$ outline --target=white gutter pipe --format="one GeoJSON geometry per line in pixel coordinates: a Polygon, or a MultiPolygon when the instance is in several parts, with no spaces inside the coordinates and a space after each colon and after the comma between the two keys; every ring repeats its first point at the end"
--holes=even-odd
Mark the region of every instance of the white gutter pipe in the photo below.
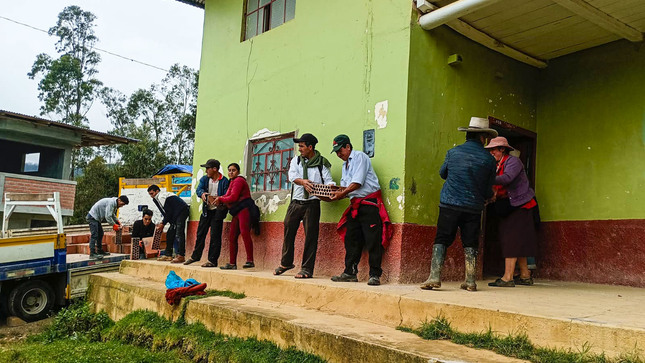
{"type": "Polygon", "coordinates": [[[458,0],[458,1],[432,11],[419,17],[419,23],[422,28],[426,30],[430,30],[440,26],[446,23],[493,4],[501,0],[458,0]]]}

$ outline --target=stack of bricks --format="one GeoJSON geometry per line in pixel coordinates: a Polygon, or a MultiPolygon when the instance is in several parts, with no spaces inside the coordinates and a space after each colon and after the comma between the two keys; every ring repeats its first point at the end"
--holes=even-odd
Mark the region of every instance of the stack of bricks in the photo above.
{"type": "MultiPolygon", "coordinates": [[[[117,232],[105,229],[102,244],[103,250],[114,253],[132,254],[132,245],[137,245],[133,240],[130,229],[127,226],[121,231],[117,232]]],[[[89,254],[89,246],[90,234],[88,232],[83,234],[67,235],[67,253],[72,254],[76,253],[83,254],[89,254]]],[[[147,242],[146,246],[147,258],[157,257],[159,251],[165,247],[165,233],[155,230],[155,236],[147,242]]]]}
{"type": "MultiPolygon", "coordinates": [[[[44,181],[25,176],[6,176],[2,196],[0,196],[4,204],[4,192],[29,193],[42,193],[43,191],[52,192],[60,192],[61,204],[61,209],[73,211],[74,205],[76,185],[68,181],[61,180],[60,182],[50,181],[44,181]]],[[[43,213],[49,215],[46,207],[42,207],[43,213]]]]}

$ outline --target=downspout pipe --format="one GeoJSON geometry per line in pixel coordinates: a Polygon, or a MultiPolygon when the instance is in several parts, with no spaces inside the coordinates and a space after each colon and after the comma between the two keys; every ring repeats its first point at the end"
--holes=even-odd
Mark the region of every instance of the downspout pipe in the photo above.
{"type": "Polygon", "coordinates": [[[499,0],[458,0],[458,1],[432,11],[419,17],[419,23],[422,28],[426,30],[430,30],[440,26],[446,23],[498,2],[499,0]]]}

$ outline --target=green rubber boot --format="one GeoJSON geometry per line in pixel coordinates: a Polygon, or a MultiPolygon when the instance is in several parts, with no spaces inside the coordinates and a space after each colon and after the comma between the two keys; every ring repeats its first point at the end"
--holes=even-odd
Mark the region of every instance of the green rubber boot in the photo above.
{"type": "Polygon", "coordinates": [[[425,290],[431,290],[434,288],[441,288],[441,273],[445,259],[446,249],[445,245],[441,244],[436,244],[433,246],[433,250],[431,266],[431,270],[430,274],[428,278],[420,287],[425,290]]]}
{"type": "Polygon", "coordinates": [[[470,247],[464,248],[465,258],[465,282],[461,284],[460,288],[469,291],[477,291],[476,278],[476,271],[477,249],[470,247]]]}

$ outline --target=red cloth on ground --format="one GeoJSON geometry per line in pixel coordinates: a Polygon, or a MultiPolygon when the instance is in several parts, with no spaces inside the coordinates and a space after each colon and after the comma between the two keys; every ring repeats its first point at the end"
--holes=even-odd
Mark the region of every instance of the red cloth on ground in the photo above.
{"type": "Polygon", "coordinates": [[[204,289],[205,290],[207,286],[206,282],[200,284],[187,287],[182,287],[171,289],[167,289],[165,297],[167,302],[171,305],[178,305],[182,297],[190,296],[195,295],[205,295],[204,289]]]}
{"type": "Polygon", "coordinates": [[[253,244],[251,234],[251,220],[250,213],[248,208],[243,208],[238,214],[234,216],[231,222],[229,232],[229,238],[230,264],[236,264],[238,249],[238,238],[241,233],[246,252],[246,262],[254,262],[253,253],[253,244]]]}
{"type": "Polygon", "coordinates": [[[345,224],[347,220],[347,215],[351,212],[352,217],[355,218],[358,213],[358,208],[362,205],[367,205],[379,207],[379,213],[382,223],[382,245],[386,250],[393,234],[393,230],[389,216],[383,202],[382,197],[381,190],[376,191],[362,198],[356,197],[351,199],[349,207],[344,212],[337,226],[337,232],[344,242],[346,231],[345,224]],[[366,199],[376,199],[377,203],[375,203],[366,199]]]}

